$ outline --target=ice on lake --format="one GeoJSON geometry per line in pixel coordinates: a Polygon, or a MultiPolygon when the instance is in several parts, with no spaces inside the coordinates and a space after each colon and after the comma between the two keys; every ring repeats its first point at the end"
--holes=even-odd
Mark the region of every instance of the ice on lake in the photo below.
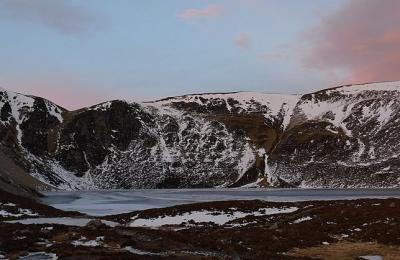
{"type": "MultiPolygon", "coordinates": [[[[16,223],[28,225],[33,224],[55,224],[73,226],[83,227],[87,225],[93,219],[87,218],[83,218],[61,217],[55,217],[53,218],[30,218],[17,220],[9,221],[4,221],[7,223],[16,223]]],[[[101,220],[102,223],[108,226],[113,227],[119,225],[118,223],[110,221],[101,220]]]]}
{"type": "Polygon", "coordinates": [[[96,191],[61,191],[44,193],[46,195],[42,200],[44,203],[63,210],[76,211],[95,216],[100,216],[124,213],[152,208],[158,208],[190,203],[214,201],[239,200],[249,200],[256,199],[268,201],[283,202],[325,200],[337,200],[367,198],[387,198],[391,197],[400,198],[400,189],[151,189],[146,190],[118,190],[96,191]]]}

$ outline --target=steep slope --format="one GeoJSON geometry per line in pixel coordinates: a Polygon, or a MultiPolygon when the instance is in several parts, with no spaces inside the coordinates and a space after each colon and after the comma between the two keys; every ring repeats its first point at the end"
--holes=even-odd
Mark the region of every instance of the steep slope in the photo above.
{"type": "Polygon", "coordinates": [[[9,193],[26,197],[35,197],[39,196],[38,190],[45,190],[50,188],[33,177],[28,174],[14,163],[12,160],[1,151],[0,152],[0,191],[5,191],[9,193]]]}
{"type": "Polygon", "coordinates": [[[275,178],[279,178],[295,186],[318,187],[398,187],[400,177],[398,169],[399,165],[399,146],[398,139],[400,135],[399,121],[400,117],[400,82],[388,82],[371,84],[340,87],[321,91],[303,96],[296,107],[288,128],[279,144],[271,154],[271,170],[275,178]]]}
{"type": "MultiPolygon", "coordinates": [[[[109,102],[68,114],[60,132],[59,145],[55,155],[63,168],[82,177],[84,188],[152,188],[238,186],[256,180],[264,171],[263,157],[266,149],[270,149],[274,140],[262,130],[271,131],[276,135],[284,130],[278,128],[284,120],[287,112],[284,107],[280,110],[275,103],[272,111],[268,104],[266,94],[262,102],[251,97],[249,93],[236,93],[237,97],[242,96],[242,102],[229,97],[234,94],[223,95],[231,104],[218,97],[202,97],[208,101],[204,110],[194,102],[180,98],[142,104],[131,104],[120,101],[109,102]],[[179,108],[183,104],[187,108],[179,108]],[[267,118],[269,126],[265,124],[267,118]]],[[[256,93],[251,94],[256,97],[256,93]]]]}
{"type": "Polygon", "coordinates": [[[34,177],[55,187],[66,189],[159,188],[263,186],[292,187],[397,187],[400,179],[397,171],[399,146],[396,141],[400,134],[398,127],[400,82],[384,83],[338,87],[300,96],[244,92],[188,95],[139,104],[122,101],[112,101],[76,111],[68,111],[46,100],[5,91],[0,92],[0,119],[1,149],[34,177]]]}
{"type": "Polygon", "coordinates": [[[50,189],[50,187],[31,176],[27,173],[31,168],[31,163],[29,159],[30,153],[26,151],[26,147],[30,146],[34,149],[41,151],[44,145],[49,144],[45,137],[47,128],[56,125],[54,121],[62,117],[55,111],[61,111],[59,107],[41,98],[35,98],[7,91],[0,89],[0,189],[18,195],[32,197],[39,195],[38,190],[43,190],[50,189]]]}

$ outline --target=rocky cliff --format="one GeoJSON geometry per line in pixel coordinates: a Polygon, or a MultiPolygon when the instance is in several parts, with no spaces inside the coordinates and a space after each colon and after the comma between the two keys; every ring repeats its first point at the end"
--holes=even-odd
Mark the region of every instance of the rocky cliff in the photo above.
{"type": "Polygon", "coordinates": [[[338,87],[303,95],[285,95],[248,92],[187,95],[138,104],[121,101],[112,101],[75,111],[68,111],[45,99],[0,90],[0,148],[10,158],[32,176],[52,186],[63,189],[158,188],[264,186],[289,187],[398,187],[400,179],[398,156],[400,152],[398,140],[400,136],[399,117],[400,82],[381,83],[338,87]]]}

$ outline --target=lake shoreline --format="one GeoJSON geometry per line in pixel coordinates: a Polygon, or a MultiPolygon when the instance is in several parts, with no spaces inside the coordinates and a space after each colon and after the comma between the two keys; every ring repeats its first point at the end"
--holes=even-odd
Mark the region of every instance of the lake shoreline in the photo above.
{"type": "Polygon", "coordinates": [[[400,198],[400,189],[291,189],[248,189],[239,188],[235,189],[158,189],[124,190],[84,191],[61,191],[44,193],[45,197],[41,198],[41,202],[48,205],[62,210],[75,211],[96,216],[120,214],[129,212],[154,208],[161,208],[185,204],[217,201],[240,200],[259,200],[277,202],[311,201],[328,200],[380,199],[393,198],[400,198]]]}

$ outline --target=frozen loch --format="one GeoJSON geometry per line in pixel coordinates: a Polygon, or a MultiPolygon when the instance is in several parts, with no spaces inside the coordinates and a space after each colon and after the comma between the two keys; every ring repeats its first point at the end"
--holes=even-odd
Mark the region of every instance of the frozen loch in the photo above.
{"type": "Polygon", "coordinates": [[[236,200],[252,200],[256,199],[268,201],[279,202],[309,201],[318,200],[343,200],[365,198],[400,198],[400,189],[179,189],[156,189],[152,190],[121,190],[99,191],[68,191],[48,192],[42,200],[44,203],[63,210],[76,211],[95,216],[109,215],[129,212],[153,208],[159,208],[191,203],[202,202],[236,200]]]}

